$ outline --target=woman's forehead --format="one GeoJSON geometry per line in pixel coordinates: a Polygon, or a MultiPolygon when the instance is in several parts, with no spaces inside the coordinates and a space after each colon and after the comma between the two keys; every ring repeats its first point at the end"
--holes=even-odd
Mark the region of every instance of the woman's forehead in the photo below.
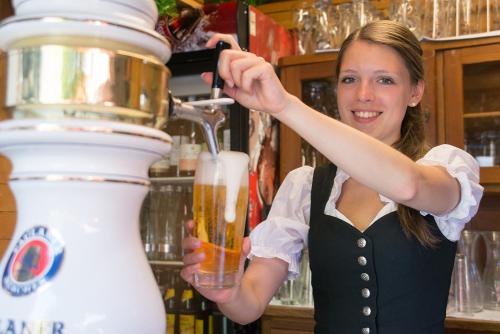
{"type": "Polygon", "coordinates": [[[389,72],[402,75],[408,72],[405,62],[396,50],[389,46],[377,43],[359,40],[356,40],[349,45],[345,51],[340,68],[341,72],[348,71],[358,71],[367,70],[371,72],[389,72]]]}

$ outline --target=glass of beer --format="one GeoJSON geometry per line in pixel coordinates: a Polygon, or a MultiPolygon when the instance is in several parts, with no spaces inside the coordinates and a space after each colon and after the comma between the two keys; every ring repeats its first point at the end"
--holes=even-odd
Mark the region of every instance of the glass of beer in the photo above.
{"type": "Polygon", "coordinates": [[[248,171],[249,157],[246,153],[227,151],[222,151],[215,157],[207,152],[203,152],[199,155],[196,168],[193,195],[193,210],[195,226],[193,235],[200,240],[202,244],[200,248],[195,251],[205,253],[205,258],[194,278],[195,285],[203,287],[216,288],[228,288],[236,284],[247,211],[248,197],[248,171]]]}

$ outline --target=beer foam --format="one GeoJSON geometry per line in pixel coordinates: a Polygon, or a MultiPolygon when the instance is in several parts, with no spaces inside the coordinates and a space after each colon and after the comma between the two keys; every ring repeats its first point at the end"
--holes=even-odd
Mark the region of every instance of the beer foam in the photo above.
{"type": "MultiPolygon", "coordinates": [[[[229,223],[235,222],[236,216],[236,209],[239,192],[243,178],[248,172],[249,156],[243,152],[221,151],[215,160],[210,152],[202,152],[198,157],[198,164],[195,175],[195,183],[199,184],[214,185],[224,184],[226,188],[226,193],[224,219],[229,223]]],[[[248,187],[248,178],[243,185],[248,187]]]]}
{"type": "Polygon", "coordinates": [[[214,159],[210,152],[201,152],[198,157],[196,170],[195,177],[195,183],[199,184],[212,185],[217,185],[222,183],[222,179],[223,175],[219,175],[221,171],[219,159],[214,159]]]}
{"type": "Polygon", "coordinates": [[[226,222],[234,222],[236,218],[236,209],[239,191],[243,177],[248,173],[249,156],[247,154],[240,152],[226,151],[222,151],[218,154],[218,158],[224,167],[224,176],[226,188],[225,218],[226,222]]]}

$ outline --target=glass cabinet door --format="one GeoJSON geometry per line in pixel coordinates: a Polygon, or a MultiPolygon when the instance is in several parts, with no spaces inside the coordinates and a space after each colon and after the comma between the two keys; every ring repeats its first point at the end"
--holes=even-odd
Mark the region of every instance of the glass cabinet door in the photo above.
{"type": "MultiPolygon", "coordinates": [[[[337,53],[333,52],[312,55],[284,57],[280,61],[280,78],[287,91],[298,97],[305,103],[313,108],[326,114],[332,117],[338,117],[337,105],[336,100],[335,64],[337,53]]],[[[318,165],[326,162],[326,159],[311,147],[308,143],[304,141],[291,129],[281,124],[280,129],[280,183],[290,171],[302,165],[318,165]]]]}
{"type": "Polygon", "coordinates": [[[499,152],[500,144],[500,59],[497,61],[463,65],[463,71],[464,111],[463,117],[464,127],[464,146],[466,150],[474,156],[482,167],[491,167],[500,165],[500,156],[499,152]]]}
{"type": "MultiPolygon", "coordinates": [[[[302,81],[302,101],[315,110],[335,119],[339,119],[339,115],[337,107],[336,94],[336,79],[332,77],[330,78],[321,78],[302,81]]],[[[301,140],[301,165],[308,165],[314,167],[328,163],[328,160],[321,154],[313,148],[310,144],[303,140],[301,140]]]]}
{"type": "Polygon", "coordinates": [[[494,184],[497,188],[500,183],[500,43],[488,45],[467,47],[444,51],[444,67],[443,79],[444,97],[443,101],[445,125],[445,141],[458,147],[462,147],[475,157],[481,167],[481,184],[494,184]]]}

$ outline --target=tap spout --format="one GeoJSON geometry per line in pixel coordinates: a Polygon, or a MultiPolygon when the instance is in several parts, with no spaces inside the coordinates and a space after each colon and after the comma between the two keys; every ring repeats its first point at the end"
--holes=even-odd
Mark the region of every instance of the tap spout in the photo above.
{"type": "Polygon", "coordinates": [[[201,125],[203,134],[209,151],[215,158],[220,150],[219,144],[217,138],[217,130],[225,121],[225,115],[220,109],[206,106],[194,106],[188,103],[183,102],[170,94],[169,111],[169,117],[174,119],[179,118],[195,122],[201,125]]]}

